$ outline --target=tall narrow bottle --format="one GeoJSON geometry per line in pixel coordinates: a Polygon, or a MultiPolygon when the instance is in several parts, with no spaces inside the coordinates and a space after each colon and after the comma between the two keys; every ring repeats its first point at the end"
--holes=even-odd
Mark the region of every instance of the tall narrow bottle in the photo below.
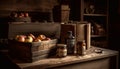
{"type": "Polygon", "coordinates": [[[75,50],[75,37],[73,35],[72,31],[68,31],[68,37],[66,41],[67,41],[66,45],[67,43],[67,50],[68,52],[66,53],[70,54],[74,54],[75,50]]]}

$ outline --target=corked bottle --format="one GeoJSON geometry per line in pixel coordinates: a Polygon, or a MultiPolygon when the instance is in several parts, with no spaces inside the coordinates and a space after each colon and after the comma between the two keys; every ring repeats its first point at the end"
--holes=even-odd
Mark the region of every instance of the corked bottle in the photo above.
{"type": "Polygon", "coordinates": [[[75,50],[75,38],[72,33],[72,31],[68,31],[68,37],[66,41],[68,54],[74,54],[75,50]]]}
{"type": "Polygon", "coordinates": [[[78,41],[77,44],[77,48],[76,46],[77,50],[77,55],[85,55],[86,53],[86,45],[85,40],[81,40],[83,41],[78,41]]]}

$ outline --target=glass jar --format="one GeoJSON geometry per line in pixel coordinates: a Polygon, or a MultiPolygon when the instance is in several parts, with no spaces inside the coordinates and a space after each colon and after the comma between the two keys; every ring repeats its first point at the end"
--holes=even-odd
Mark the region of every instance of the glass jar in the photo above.
{"type": "Polygon", "coordinates": [[[68,45],[65,44],[57,44],[57,56],[59,57],[63,57],[67,56],[67,50],[66,46],[68,45]]]}

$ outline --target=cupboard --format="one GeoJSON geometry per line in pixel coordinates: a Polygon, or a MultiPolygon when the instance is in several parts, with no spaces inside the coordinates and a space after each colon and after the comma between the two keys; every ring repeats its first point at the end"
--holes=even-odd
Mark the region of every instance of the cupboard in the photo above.
{"type": "Polygon", "coordinates": [[[70,13],[71,11],[70,16],[70,20],[77,21],[88,21],[86,22],[91,23],[91,44],[95,46],[104,47],[106,48],[108,44],[108,15],[109,17],[108,12],[109,14],[108,9],[109,11],[108,7],[109,8],[108,2],[109,4],[108,0],[78,0],[74,1],[70,0],[70,9],[71,9],[70,13]]]}

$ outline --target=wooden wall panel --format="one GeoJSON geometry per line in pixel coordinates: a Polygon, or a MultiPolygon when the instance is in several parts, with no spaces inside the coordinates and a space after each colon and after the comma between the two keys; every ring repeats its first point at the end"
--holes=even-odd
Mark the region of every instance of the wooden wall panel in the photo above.
{"type": "Polygon", "coordinates": [[[51,9],[55,6],[53,5],[57,5],[58,4],[57,0],[6,0],[8,1],[4,0],[1,0],[0,4],[0,8],[2,8],[0,10],[35,10],[47,9],[51,9]]]}

